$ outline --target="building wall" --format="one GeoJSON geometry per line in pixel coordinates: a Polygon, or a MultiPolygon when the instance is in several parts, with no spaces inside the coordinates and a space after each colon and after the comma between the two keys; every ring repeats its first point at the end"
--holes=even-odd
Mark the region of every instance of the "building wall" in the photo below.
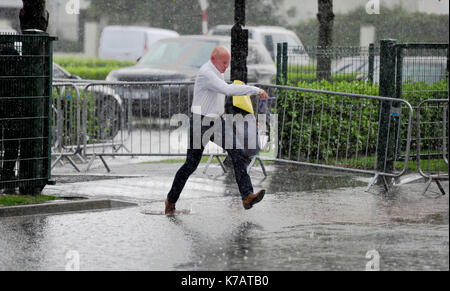
{"type": "MultiPolygon", "coordinates": [[[[74,41],[79,41],[79,27],[80,15],[72,12],[76,12],[71,10],[72,8],[70,0],[47,0],[47,8],[51,16],[49,24],[48,32],[52,34],[58,35],[62,39],[74,41]]],[[[90,1],[80,0],[80,9],[86,9],[90,6],[90,1]]]]}
{"type": "MultiPolygon", "coordinates": [[[[410,12],[421,12],[437,14],[449,14],[449,0],[379,0],[381,5],[382,6],[391,8],[393,7],[400,6],[410,12]]],[[[301,22],[307,21],[311,19],[315,19],[318,11],[318,0],[283,0],[282,10],[283,10],[287,20],[290,25],[295,25],[301,22]]],[[[366,6],[369,1],[378,1],[376,0],[333,0],[333,9],[335,14],[342,14],[347,13],[357,8],[366,6]]]]}

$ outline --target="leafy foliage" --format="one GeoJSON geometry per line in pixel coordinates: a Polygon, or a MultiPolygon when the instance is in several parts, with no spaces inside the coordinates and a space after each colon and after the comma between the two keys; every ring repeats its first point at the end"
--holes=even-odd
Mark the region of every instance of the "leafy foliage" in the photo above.
{"type": "MultiPolygon", "coordinates": [[[[279,90],[277,96],[278,129],[279,151],[282,158],[307,162],[320,163],[350,167],[367,168],[374,165],[373,157],[376,153],[377,146],[380,105],[380,101],[361,98],[352,98],[331,93],[294,91],[290,90],[279,90]]],[[[448,79],[434,84],[414,83],[404,85],[404,99],[416,106],[423,100],[448,97],[448,79]]],[[[320,82],[298,82],[298,87],[309,89],[357,94],[366,94],[370,92],[378,96],[378,84],[370,85],[361,81],[348,82],[344,81],[331,83],[324,81],[320,82]]],[[[399,156],[405,149],[405,142],[407,135],[406,119],[408,111],[404,107],[400,115],[406,118],[394,122],[402,122],[400,128],[400,143],[396,151],[399,156]]],[[[427,121],[440,120],[441,111],[431,110],[424,110],[422,118],[427,121]]],[[[435,144],[429,143],[425,147],[432,148],[437,148],[440,141],[436,139],[435,144]]],[[[413,126],[412,138],[413,141],[418,134],[413,126]]],[[[432,128],[423,128],[424,131],[432,132],[432,128]]],[[[410,148],[416,147],[413,142],[410,148]]]]}
{"type": "Polygon", "coordinates": [[[90,80],[105,80],[107,75],[113,70],[134,65],[137,62],[129,61],[105,60],[94,58],[92,58],[62,57],[64,58],[55,58],[54,62],[58,64],[72,74],[79,76],[83,79],[90,80]]]}

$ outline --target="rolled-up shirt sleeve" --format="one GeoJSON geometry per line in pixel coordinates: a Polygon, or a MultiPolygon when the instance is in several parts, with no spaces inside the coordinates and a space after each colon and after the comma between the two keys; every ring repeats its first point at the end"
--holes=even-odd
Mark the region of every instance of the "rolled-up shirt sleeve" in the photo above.
{"type": "Polygon", "coordinates": [[[210,71],[206,71],[203,76],[208,79],[209,88],[219,93],[230,96],[245,95],[255,95],[259,94],[260,89],[254,86],[242,85],[231,84],[227,84],[224,80],[220,79],[214,72],[210,71]]]}

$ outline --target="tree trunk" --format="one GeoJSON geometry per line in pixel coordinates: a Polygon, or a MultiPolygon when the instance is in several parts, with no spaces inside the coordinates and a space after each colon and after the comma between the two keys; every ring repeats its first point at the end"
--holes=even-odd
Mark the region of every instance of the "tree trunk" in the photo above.
{"type": "Polygon", "coordinates": [[[19,14],[20,24],[22,32],[28,29],[36,29],[46,32],[48,25],[49,14],[45,7],[45,0],[23,0],[23,9],[21,9],[19,14]]]}
{"type": "Polygon", "coordinates": [[[317,75],[318,81],[325,79],[331,82],[331,57],[329,53],[329,49],[332,45],[332,39],[334,19],[333,6],[333,0],[318,0],[318,6],[319,12],[317,16],[319,23],[319,29],[318,48],[319,52],[317,62],[317,75]]]}

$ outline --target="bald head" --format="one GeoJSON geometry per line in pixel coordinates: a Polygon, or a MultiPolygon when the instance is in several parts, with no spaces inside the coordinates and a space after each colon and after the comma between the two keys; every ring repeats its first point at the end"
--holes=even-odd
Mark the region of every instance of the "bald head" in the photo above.
{"type": "Polygon", "coordinates": [[[229,56],[230,54],[228,50],[225,46],[218,46],[214,48],[211,54],[211,57],[226,56],[228,55],[229,56]]]}
{"type": "Polygon", "coordinates": [[[217,69],[219,72],[224,73],[228,67],[231,58],[230,54],[228,50],[225,46],[218,46],[213,49],[213,50],[211,54],[211,61],[217,69]]]}

